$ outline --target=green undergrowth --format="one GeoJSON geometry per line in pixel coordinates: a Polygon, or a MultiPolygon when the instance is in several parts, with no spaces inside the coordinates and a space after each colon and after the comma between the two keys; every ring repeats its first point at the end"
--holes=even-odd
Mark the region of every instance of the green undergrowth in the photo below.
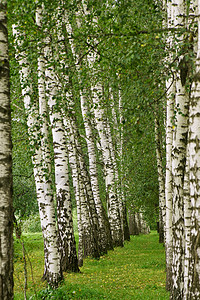
{"type": "MultiPolygon", "coordinates": [[[[71,299],[139,299],[143,300],[148,299],[154,300],[169,299],[169,295],[165,290],[165,262],[164,249],[163,245],[158,243],[158,236],[155,231],[149,235],[132,236],[130,242],[126,242],[123,248],[119,247],[103,256],[98,260],[86,258],[80,273],[76,274],[72,273],[65,273],[64,280],[56,291],[45,286],[41,280],[43,269],[43,243],[41,234],[27,234],[22,237],[28,254],[27,269],[28,267],[28,278],[27,299],[56,299],[60,300],[71,299]],[[31,276],[30,260],[32,267],[32,274],[31,276]]],[[[23,290],[24,282],[23,258],[20,241],[15,240],[15,270],[14,274],[15,286],[15,300],[24,299],[24,294],[23,290]]]]}

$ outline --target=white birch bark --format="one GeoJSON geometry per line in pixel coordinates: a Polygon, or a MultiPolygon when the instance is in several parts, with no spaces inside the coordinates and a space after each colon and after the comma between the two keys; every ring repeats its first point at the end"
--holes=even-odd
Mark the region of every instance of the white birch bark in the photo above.
{"type": "MultiPolygon", "coordinates": [[[[96,123],[96,127],[98,131],[100,138],[101,142],[102,154],[104,162],[105,177],[107,197],[108,214],[113,242],[113,246],[123,246],[123,235],[121,227],[120,211],[119,206],[119,201],[117,197],[115,182],[115,174],[111,156],[111,151],[109,141],[106,130],[106,124],[104,116],[106,116],[101,105],[101,100],[103,96],[102,86],[97,78],[97,74],[98,72],[95,66],[95,62],[97,58],[96,53],[89,52],[87,56],[88,73],[91,77],[91,86],[92,98],[94,106],[94,111],[96,123]]],[[[86,5],[82,0],[82,9],[85,15],[89,14],[86,5]]],[[[78,10],[77,15],[77,23],[79,27],[81,26],[80,22],[79,17],[81,13],[78,10]]],[[[93,22],[97,22],[97,19],[94,18],[93,22]]]]}
{"type": "Polygon", "coordinates": [[[122,231],[120,214],[119,203],[117,196],[115,182],[115,174],[110,149],[110,145],[109,140],[107,136],[106,127],[105,113],[100,103],[99,98],[103,96],[101,84],[97,84],[92,87],[93,96],[94,110],[96,125],[100,138],[101,147],[105,170],[106,187],[107,193],[107,198],[108,216],[110,224],[113,241],[114,246],[123,246],[123,235],[122,231]]]}
{"type": "Polygon", "coordinates": [[[200,206],[200,194],[199,192],[200,178],[200,116],[199,112],[200,112],[200,53],[200,20],[199,16],[200,12],[200,1],[198,0],[197,19],[198,24],[197,47],[196,67],[195,72],[194,80],[192,84],[191,92],[190,113],[189,136],[189,167],[190,175],[189,179],[190,183],[191,225],[191,235],[190,239],[191,247],[190,249],[191,253],[189,270],[188,287],[188,291],[184,299],[192,299],[196,300],[200,298],[200,220],[199,216],[200,206]]]}
{"type": "MultiPolygon", "coordinates": [[[[80,88],[80,93],[81,107],[84,124],[86,135],[86,140],[88,149],[89,167],[91,183],[92,190],[94,199],[99,221],[99,240],[101,251],[102,253],[107,251],[108,249],[112,249],[112,240],[110,232],[110,226],[104,209],[101,201],[99,188],[97,168],[97,165],[95,149],[95,145],[92,127],[91,120],[91,116],[89,120],[90,111],[88,105],[88,100],[86,97],[87,94],[85,89],[80,88]]],[[[78,74],[79,82],[82,83],[81,76],[81,67],[79,63],[78,54],[77,54],[74,41],[72,37],[72,28],[69,22],[66,14],[65,14],[67,33],[68,31],[69,40],[71,47],[72,53],[75,61],[78,74]]]]}
{"type": "Polygon", "coordinates": [[[97,165],[95,149],[94,134],[93,136],[92,126],[89,119],[89,110],[86,97],[85,96],[83,92],[81,92],[81,106],[85,129],[86,135],[86,140],[88,148],[89,166],[90,175],[91,181],[91,185],[94,197],[97,213],[99,217],[99,226],[101,246],[101,251],[105,253],[108,249],[112,249],[112,241],[110,233],[110,228],[109,223],[107,219],[106,213],[103,206],[101,201],[99,187],[98,178],[97,165]]]}
{"type": "Polygon", "coordinates": [[[30,142],[33,148],[33,153],[32,158],[34,169],[34,173],[37,195],[41,224],[43,235],[44,242],[45,260],[45,266],[44,277],[51,286],[57,286],[58,282],[62,277],[60,266],[60,259],[57,246],[57,237],[55,217],[55,211],[53,199],[53,196],[48,180],[45,179],[45,174],[43,173],[42,162],[43,158],[41,149],[39,145],[40,140],[39,137],[40,133],[37,128],[39,127],[38,121],[36,117],[39,114],[37,109],[31,98],[32,91],[31,86],[27,81],[30,80],[29,75],[28,62],[25,53],[21,52],[19,57],[18,49],[21,45],[18,39],[20,34],[16,26],[13,26],[13,34],[16,41],[16,45],[17,59],[21,68],[20,73],[21,83],[22,89],[22,93],[24,100],[24,104],[27,115],[27,123],[30,142]]]}
{"type": "MultiPolygon", "coordinates": [[[[77,158],[79,162],[80,170],[80,180],[81,180],[84,187],[87,204],[89,216],[89,221],[91,225],[90,233],[91,239],[90,244],[91,242],[90,249],[88,247],[88,240],[87,242],[88,236],[87,238],[84,242],[84,252],[87,257],[89,255],[98,258],[100,255],[101,248],[100,236],[99,227],[99,223],[96,208],[92,190],[90,177],[88,173],[85,161],[84,156],[80,142],[80,137],[79,132],[77,127],[77,123],[76,118],[74,113],[70,120],[71,124],[71,129],[72,133],[71,134],[75,137],[74,141],[75,143],[75,147],[77,151],[77,158]]],[[[72,108],[70,112],[73,112],[72,108]]]]}
{"type": "MultiPolygon", "coordinates": [[[[111,158],[114,172],[114,180],[115,184],[116,196],[118,200],[119,209],[121,225],[121,229],[123,238],[123,243],[124,241],[124,216],[122,199],[120,190],[118,166],[117,167],[116,155],[113,142],[110,124],[109,121],[109,119],[107,117],[106,124],[106,128],[109,145],[110,153],[111,158]]],[[[117,122],[115,112],[114,115],[112,110],[112,117],[116,123],[115,126],[117,126],[117,122]]]]}
{"type": "MultiPolygon", "coordinates": [[[[45,61],[51,62],[52,58],[52,49],[51,49],[49,37],[46,37],[45,43],[44,53],[41,52],[39,58],[39,65],[42,69],[43,89],[46,83],[46,92],[48,99],[49,112],[54,148],[55,179],[57,208],[57,219],[59,242],[59,247],[62,271],[72,271],[79,272],[78,261],[76,253],[76,247],[73,229],[72,211],[69,181],[68,158],[66,139],[62,117],[60,112],[61,108],[57,109],[59,104],[56,98],[58,94],[62,95],[62,88],[53,68],[52,65],[44,64],[44,55],[45,57],[45,61]],[[44,73],[46,81],[44,83],[44,73]]],[[[41,27],[42,23],[42,9],[37,9],[36,18],[38,26],[41,27]]],[[[58,20],[58,39],[61,40],[60,31],[60,24],[58,20]]]]}
{"type": "Polygon", "coordinates": [[[124,150],[124,134],[123,119],[124,121],[123,114],[123,105],[121,89],[120,87],[118,92],[119,102],[119,118],[120,126],[119,130],[120,134],[119,139],[120,137],[119,147],[119,151],[120,179],[120,185],[121,195],[123,210],[123,220],[124,236],[124,240],[130,240],[130,234],[127,217],[126,198],[125,193],[125,189],[124,180],[125,176],[124,157],[123,158],[124,150]]]}
{"type": "Polygon", "coordinates": [[[140,219],[141,228],[140,230],[142,234],[149,234],[150,232],[150,228],[147,223],[145,219],[144,220],[144,216],[142,212],[139,213],[140,219]]]}
{"type": "MultiPolygon", "coordinates": [[[[38,41],[38,52],[40,53],[38,57],[38,86],[39,108],[39,113],[41,133],[42,138],[41,138],[40,161],[40,166],[37,167],[40,169],[40,172],[43,179],[42,180],[45,186],[46,194],[52,195],[50,196],[53,200],[53,195],[51,175],[51,157],[49,145],[48,129],[47,114],[47,103],[45,95],[45,91],[44,84],[45,84],[44,77],[44,59],[40,52],[41,50],[41,45],[38,41]]],[[[46,259],[44,276],[43,277],[45,278],[47,270],[48,260],[48,258],[46,254],[47,250],[45,252],[45,259],[46,259]]],[[[41,26],[39,17],[39,13],[36,12],[36,25],[41,26]]]]}
{"type": "MultiPolygon", "coordinates": [[[[200,138],[199,134],[200,126],[199,112],[200,106],[200,83],[199,79],[193,83],[193,93],[191,107],[190,117],[191,123],[190,122],[189,141],[189,148],[190,170],[190,187],[191,211],[191,259],[189,277],[189,292],[188,290],[189,297],[185,299],[198,299],[200,296],[200,283],[199,281],[200,267],[199,263],[200,259],[200,246],[199,248],[200,240],[200,228],[199,215],[200,203],[199,188],[200,168],[199,163],[200,159],[199,142],[200,138]]],[[[200,69],[197,64],[197,70],[200,69]]],[[[199,62],[196,63],[199,64],[199,62]]]]}
{"type": "MultiPolygon", "coordinates": [[[[172,245],[173,249],[172,272],[172,280],[171,299],[183,299],[184,294],[184,268],[185,252],[184,217],[184,184],[187,154],[186,154],[188,135],[188,125],[189,103],[189,95],[187,94],[185,86],[186,82],[185,68],[185,53],[179,57],[179,66],[180,70],[177,74],[176,81],[176,93],[175,98],[176,112],[175,127],[173,139],[172,156],[173,193],[172,208],[173,213],[172,220],[172,226],[173,238],[172,245]]],[[[175,27],[186,26],[186,5],[184,1],[181,0],[174,3],[174,23],[175,27]]],[[[182,42],[183,36],[179,36],[180,42],[182,42]]]]}
{"type": "Polygon", "coordinates": [[[155,111],[155,135],[156,151],[157,167],[158,173],[159,193],[159,241],[160,243],[164,242],[165,236],[165,224],[166,220],[165,211],[165,179],[163,170],[162,155],[161,146],[161,142],[159,126],[159,122],[158,117],[159,119],[158,113],[159,112],[155,111]]]}
{"type": "Polygon", "coordinates": [[[189,166],[188,151],[188,147],[187,149],[187,154],[186,167],[184,179],[184,236],[185,244],[184,249],[185,247],[184,267],[184,285],[183,298],[184,300],[188,299],[189,278],[190,269],[191,253],[191,205],[190,198],[189,177],[189,166]]]}
{"type": "Polygon", "coordinates": [[[57,103],[55,98],[57,94],[57,83],[54,75],[50,67],[45,69],[46,78],[48,78],[48,82],[46,79],[46,90],[48,97],[48,102],[50,119],[53,139],[54,147],[55,178],[56,190],[57,212],[58,222],[59,244],[60,242],[61,261],[62,267],[64,271],[72,269],[78,271],[78,270],[71,260],[76,260],[75,240],[74,239],[73,230],[71,200],[69,185],[68,164],[68,157],[67,153],[66,140],[62,118],[61,113],[56,109],[57,103]],[[69,234],[69,230],[71,233],[71,240],[69,234]]]}
{"type": "Polygon", "coordinates": [[[82,197],[84,200],[85,196],[83,192],[83,189],[79,180],[79,167],[77,162],[77,158],[76,151],[74,145],[74,141],[73,137],[70,132],[70,125],[69,120],[65,119],[64,117],[65,134],[66,132],[67,142],[68,152],[69,162],[71,169],[72,178],[75,195],[77,211],[77,221],[79,238],[78,249],[78,265],[81,267],[83,264],[83,230],[81,212],[81,203],[83,202],[82,197]]]}
{"type": "MultiPolygon", "coordinates": [[[[183,294],[184,296],[183,300],[192,299],[193,297],[191,291],[191,282],[193,286],[194,265],[193,263],[194,261],[192,257],[193,249],[194,248],[192,234],[192,226],[194,226],[194,220],[192,212],[192,198],[194,198],[190,196],[190,178],[192,178],[190,171],[190,159],[189,155],[190,151],[190,130],[188,136],[189,141],[188,142],[187,153],[186,168],[184,180],[184,212],[185,246],[184,273],[184,290],[183,294]]],[[[194,29],[195,25],[194,20],[197,21],[196,17],[200,10],[198,1],[194,0],[195,1],[190,1],[189,12],[189,16],[187,24],[187,29],[190,29],[190,37],[192,45],[193,52],[198,56],[198,49],[200,49],[196,41],[196,37],[194,40],[194,29]]],[[[194,86],[194,82],[191,88],[191,95],[189,113],[189,124],[193,124],[193,118],[191,117],[193,109],[193,101],[191,101],[193,95],[193,91],[195,95],[194,86]]],[[[199,35],[198,33],[197,39],[198,41],[199,35]]],[[[198,25],[198,32],[199,30],[199,23],[198,25]]],[[[197,296],[199,295],[194,295],[197,296]]]]}
{"type": "Polygon", "coordinates": [[[119,200],[119,206],[123,236],[123,240],[130,240],[130,236],[129,231],[127,218],[126,203],[123,182],[122,178],[124,177],[124,173],[123,150],[123,130],[122,99],[121,92],[120,88],[117,92],[119,97],[113,97],[114,94],[110,88],[109,94],[112,112],[111,117],[112,118],[109,123],[109,117],[107,123],[107,128],[110,145],[112,159],[115,172],[115,177],[117,193],[117,196],[119,200]],[[112,122],[113,124],[114,136],[111,132],[111,126],[112,122]],[[119,121],[117,116],[117,112],[119,115],[119,121]],[[115,98],[118,98],[116,102],[115,98]]]}
{"type": "Polygon", "coordinates": [[[0,142],[1,140],[0,147],[0,299],[4,300],[13,299],[13,227],[13,215],[12,192],[12,154],[11,131],[11,121],[10,98],[9,70],[8,51],[8,42],[7,19],[6,13],[7,13],[7,1],[0,1],[0,142]]]}
{"type": "MultiPolygon", "coordinates": [[[[165,238],[165,242],[166,264],[166,289],[170,292],[172,285],[172,261],[173,257],[172,238],[172,180],[173,182],[172,175],[172,152],[173,134],[172,123],[174,114],[175,88],[175,73],[173,69],[172,71],[171,78],[167,80],[166,85],[167,92],[166,94],[167,98],[166,113],[166,163],[165,186],[165,195],[166,209],[165,238]]],[[[174,20],[173,17],[174,16],[172,2],[170,1],[164,1],[164,5],[167,9],[167,21],[166,23],[168,28],[172,28],[174,20]]],[[[168,35],[167,44],[168,48],[172,47],[172,37],[168,35]]],[[[168,59],[171,60],[171,57],[168,59]]]]}
{"type": "Polygon", "coordinates": [[[83,252],[85,256],[91,256],[97,258],[100,256],[99,248],[98,233],[98,224],[97,215],[95,218],[95,207],[91,205],[91,197],[93,200],[92,190],[88,188],[89,181],[86,177],[82,159],[80,157],[80,146],[77,147],[77,134],[73,132],[77,130],[72,126],[72,125],[70,121],[65,118],[65,126],[69,141],[69,161],[71,165],[73,181],[77,194],[76,199],[78,200],[77,205],[78,215],[78,219],[81,237],[81,242],[79,250],[79,265],[82,265],[83,252]]]}
{"type": "Polygon", "coordinates": [[[172,151],[173,133],[172,126],[172,122],[174,114],[174,103],[175,87],[175,83],[172,79],[167,82],[167,91],[168,89],[167,96],[166,129],[166,165],[165,188],[165,192],[166,212],[165,235],[166,262],[166,288],[169,292],[171,290],[172,280],[172,255],[173,257],[172,250],[172,194],[172,154],[171,156],[172,151]]]}
{"type": "Polygon", "coordinates": [[[172,154],[172,163],[173,185],[173,200],[172,204],[173,214],[172,222],[173,238],[173,250],[172,273],[172,294],[174,294],[174,297],[183,297],[183,276],[184,254],[184,237],[183,233],[184,229],[183,217],[184,219],[183,210],[183,191],[186,157],[187,134],[188,130],[188,111],[189,99],[186,94],[185,89],[181,84],[180,79],[178,79],[176,86],[177,89],[176,94],[176,105],[180,104],[179,105],[180,110],[183,115],[177,113],[177,121],[174,134],[172,154]]]}
{"type": "Polygon", "coordinates": [[[137,228],[138,228],[139,234],[141,233],[141,223],[140,212],[137,211],[135,215],[135,220],[137,228]]]}

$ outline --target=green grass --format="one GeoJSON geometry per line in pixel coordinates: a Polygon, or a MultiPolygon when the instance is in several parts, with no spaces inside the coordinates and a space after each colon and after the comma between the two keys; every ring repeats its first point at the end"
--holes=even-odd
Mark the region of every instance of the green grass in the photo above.
{"type": "MultiPolygon", "coordinates": [[[[31,277],[30,264],[28,267],[28,289],[27,293],[28,299],[57,299],[61,300],[68,299],[128,299],[139,299],[143,300],[148,299],[154,300],[169,299],[169,295],[165,290],[165,265],[164,246],[158,243],[158,235],[154,232],[149,235],[132,236],[130,242],[125,243],[125,247],[119,247],[105,255],[98,260],[88,258],[84,260],[84,264],[80,274],[66,273],[64,281],[55,292],[45,286],[40,280],[43,273],[43,244],[41,234],[26,234],[23,238],[26,249],[32,264],[34,284],[31,277]],[[30,297],[34,295],[34,288],[37,293],[37,297],[30,297]]],[[[23,259],[20,242],[15,241],[15,270],[14,274],[15,286],[15,300],[24,299],[23,292],[23,259]]]]}

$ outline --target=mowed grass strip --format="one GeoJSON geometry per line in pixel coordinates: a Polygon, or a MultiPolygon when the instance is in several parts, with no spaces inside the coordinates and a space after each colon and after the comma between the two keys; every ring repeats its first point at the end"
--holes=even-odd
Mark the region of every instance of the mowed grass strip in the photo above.
{"type": "MultiPolygon", "coordinates": [[[[156,232],[153,232],[149,235],[132,236],[130,242],[126,242],[123,248],[119,247],[103,256],[98,260],[86,258],[80,273],[76,274],[72,273],[65,273],[65,279],[57,291],[53,291],[45,287],[45,283],[40,282],[43,272],[43,244],[41,234],[28,234],[24,236],[24,243],[30,259],[32,263],[33,273],[34,283],[32,282],[29,265],[28,271],[29,275],[28,280],[28,286],[27,297],[34,295],[34,284],[38,295],[33,299],[114,299],[142,299],[140,300],[150,299],[155,300],[160,299],[169,299],[169,295],[165,289],[165,257],[163,245],[158,243],[158,236],[156,232]]],[[[15,247],[18,255],[15,259],[15,300],[24,299],[23,292],[23,256],[20,257],[20,245],[18,241],[15,247]]]]}

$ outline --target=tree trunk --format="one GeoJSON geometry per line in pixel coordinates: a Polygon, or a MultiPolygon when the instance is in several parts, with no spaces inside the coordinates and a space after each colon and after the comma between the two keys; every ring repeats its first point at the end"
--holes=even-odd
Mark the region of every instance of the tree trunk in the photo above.
{"type": "Polygon", "coordinates": [[[8,43],[7,20],[7,1],[1,1],[0,4],[0,37],[1,35],[0,44],[0,88],[1,86],[0,95],[0,142],[1,140],[0,147],[0,299],[5,300],[13,300],[13,226],[13,215],[12,192],[12,154],[11,131],[11,121],[10,98],[9,70],[8,51],[8,43]]]}
{"type": "Polygon", "coordinates": [[[109,140],[107,136],[105,120],[105,113],[102,108],[99,99],[100,95],[102,95],[102,89],[100,85],[96,84],[97,85],[92,87],[93,96],[94,110],[97,129],[100,137],[103,160],[104,160],[105,173],[106,183],[107,196],[108,216],[110,224],[113,241],[114,246],[123,246],[123,236],[121,222],[120,212],[119,205],[119,201],[117,197],[115,181],[115,174],[110,151],[110,144],[109,140]]]}
{"type": "MultiPolygon", "coordinates": [[[[186,94],[185,83],[183,83],[182,75],[181,70],[177,73],[176,82],[176,92],[175,96],[176,114],[174,133],[173,139],[172,156],[172,165],[173,185],[173,189],[172,212],[173,210],[172,223],[173,243],[172,245],[173,249],[172,272],[172,280],[171,299],[183,299],[183,290],[184,278],[183,280],[184,272],[183,274],[184,266],[184,257],[185,253],[184,246],[184,206],[183,191],[185,170],[186,164],[186,152],[188,129],[189,96],[186,94]]],[[[184,24],[184,17],[186,13],[185,3],[181,0],[176,3],[174,7],[174,14],[175,16],[174,25],[178,24],[184,24]]],[[[184,56],[179,56],[179,67],[184,57],[184,56]]]]}
{"type": "Polygon", "coordinates": [[[190,242],[190,247],[185,250],[190,251],[190,254],[186,252],[188,258],[189,255],[190,266],[189,264],[188,292],[184,295],[185,299],[192,299],[196,300],[200,298],[200,231],[200,220],[199,216],[200,206],[200,197],[199,193],[200,177],[200,129],[199,131],[200,125],[200,80],[199,76],[200,70],[200,22],[199,18],[200,10],[200,1],[198,1],[198,5],[197,12],[198,20],[197,50],[196,65],[195,74],[191,89],[191,96],[189,121],[189,164],[190,178],[189,176],[190,186],[191,221],[190,225],[191,227],[190,242]]]}
{"type": "MultiPolygon", "coordinates": [[[[96,258],[100,257],[99,245],[98,228],[98,219],[96,213],[96,209],[94,205],[93,199],[92,188],[91,190],[89,179],[86,173],[85,167],[80,149],[78,138],[78,133],[76,127],[76,125],[73,120],[65,120],[65,124],[66,132],[68,132],[68,138],[71,145],[70,148],[70,158],[71,168],[74,173],[74,184],[78,190],[79,196],[78,200],[79,202],[78,204],[80,216],[79,221],[80,222],[82,243],[81,251],[84,251],[84,256],[91,256],[96,258]],[[75,167],[75,173],[72,168],[75,167]]],[[[83,255],[80,253],[80,257],[83,255]]]]}
{"type": "MultiPolygon", "coordinates": [[[[173,198],[172,191],[172,180],[173,182],[172,173],[172,152],[173,134],[172,123],[174,115],[174,109],[175,95],[176,87],[174,78],[175,74],[175,70],[172,70],[172,74],[170,78],[166,83],[167,96],[166,119],[166,164],[165,187],[165,191],[166,213],[166,222],[165,226],[166,236],[165,244],[166,258],[166,289],[170,292],[172,285],[172,261],[173,257],[172,238],[172,196],[173,198]]],[[[171,2],[167,0],[167,27],[171,28],[173,25],[173,7],[171,2]]],[[[172,38],[173,37],[169,36],[166,44],[170,47],[172,47],[172,38]]],[[[169,60],[172,60],[171,55],[169,60]]]]}
{"type": "MultiPolygon", "coordinates": [[[[22,90],[22,94],[24,98],[24,104],[27,115],[27,123],[30,143],[33,149],[32,160],[34,169],[34,173],[37,195],[41,224],[43,234],[44,244],[45,268],[43,277],[52,287],[56,287],[58,283],[62,277],[62,273],[60,267],[60,257],[58,252],[57,243],[57,236],[55,214],[55,209],[53,199],[53,194],[51,189],[50,182],[46,178],[45,174],[43,171],[43,156],[42,149],[40,146],[41,139],[40,141],[41,131],[37,129],[41,127],[36,117],[39,113],[34,102],[31,100],[32,90],[29,75],[29,65],[25,53],[19,53],[22,54],[22,58],[17,56],[21,69],[20,73],[22,90]]],[[[16,45],[22,46],[18,38],[20,34],[19,30],[13,25],[13,34],[16,40],[16,45]]],[[[16,47],[16,53],[17,51],[17,46],[16,47]]]]}
{"type": "Polygon", "coordinates": [[[125,187],[124,182],[125,174],[125,170],[124,166],[125,164],[123,155],[124,153],[124,139],[123,120],[123,104],[122,99],[121,90],[120,87],[118,92],[119,102],[119,115],[120,129],[118,126],[119,136],[119,147],[118,145],[119,151],[118,149],[119,155],[119,159],[120,179],[120,190],[122,202],[123,212],[123,222],[124,236],[124,240],[130,240],[130,233],[128,223],[127,215],[125,187]]]}
{"type": "Polygon", "coordinates": [[[64,121],[65,131],[67,138],[67,145],[68,149],[69,163],[71,168],[73,187],[74,187],[75,195],[77,210],[78,234],[79,233],[78,254],[78,264],[80,268],[83,264],[83,231],[82,212],[82,207],[81,203],[86,201],[85,200],[85,196],[84,191],[82,187],[82,185],[79,179],[79,174],[80,174],[79,170],[79,166],[77,158],[77,155],[75,147],[74,138],[70,133],[70,122],[65,117],[64,121]]]}
{"type": "MultiPolygon", "coordinates": [[[[95,145],[92,126],[91,121],[91,116],[89,119],[90,111],[88,104],[87,93],[85,89],[81,87],[80,90],[80,95],[82,115],[86,134],[86,139],[88,150],[89,166],[91,185],[96,208],[98,214],[99,224],[99,234],[100,234],[99,238],[100,246],[102,254],[105,253],[109,249],[113,249],[109,222],[104,208],[101,201],[99,188],[97,168],[95,145]]],[[[79,56],[76,50],[75,44],[72,35],[72,28],[68,20],[67,15],[65,15],[66,19],[66,26],[68,34],[72,52],[74,59],[76,62],[76,66],[78,74],[79,83],[82,85],[81,74],[81,67],[79,61],[79,56]]]]}
{"type": "Polygon", "coordinates": [[[129,227],[130,235],[139,235],[139,230],[138,225],[136,221],[136,211],[135,213],[134,209],[130,208],[129,211],[129,227]]]}
{"type": "Polygon", "coordinates": [[[165,214],[165,180],[164,176],[162,159],[161,142],[161,137],[160,139],[161,134],[159,128],[160,127],[159,124],[158,118],[159,118],[157,109],[156,108],[155,115],[155,135],[156,149],[157,167],[158,173],[159,193],[159,241],[160,243],[164,243],[165,237],[165,223],[166,219],[165,214]]]}
{"type": "Polygon", "coordinates": [[[168,81],[167,88],[169,88],[167,96],[167,104],[166,127],[166,169],[165,190],[166,212],[166,239],[165,243],[166,255],[166,288],[169,292],[171,290],[172,282],[172,259],[173,255],[172,248],[172,154],[171,156],[172,150],[173,133],[172,128],[172,121],[174,113],[174,103],[175,85],[172,81],[168,81]]]}
{"type": "MultiPolygon", "coordinates": [[[[121,226],[121,222],[119,205],[119,200],[117,197],[115,181],[115,174],[111,156],[111,149],[108,136],[106,130],[105,113],[102,108],[100,99],[103,95],[102,91],[102,87],[95,75],[99,72],[95,67],[95,62],[97,58],[97,54],[90,51],[87,56],[87,61],[85,61],[85,68],[87,65],[87,72],[91,79],[91,89],[94,108],[95,117],[97,129],[100,137],[105,170],[106,186],[107,197],[108,215],[113,241],[113,246],[123,246],[123,235],[121,226]]],[[[87,6],[82,2],[82,10],[85,14],[89,14],[89,11],[87,11],[87,6]]],[[[79,16],[80,14],[80,10],[77,13],[77,24],[79,28],[81,25],[79,16]]],[[[71,35],[71,26],[67,26],[69,34],[71,35]]]]}
{"type": "MultiPolygon", "coordinates": [[[[59,248],[62,271],[72,271],[77,272],[79,271],[76,250],[76,246],[73,229],[72,211],[70,190],[69,183],[68,158],[65,132],[61,112],[61,108],[57,108],[58,103],[60,104],[57,98],[59,92],[59,96],[62,95],[62,87],[58,79],[52,66],[46,65],[45,67],[44,61],[49,62],[51,61],[53,56],[51,47],[49,37],[46,37],[45,42],[46,44],[44,49],[44,53],[42,53],[42,46],[39,58],[39,68],[41,68],[41,78],[39,78],[42,82],[44,90],[44,84],[46,84],[46,94],[48,98],[49,113],[52,132],[53,141],[55,173],[56,198],[57,206],[57,222],[58,230],[59,248]]],[[[42,9],[37,9],[36,20],[39,27],[41,28],[42,24],[42,9]]],[[[58,31],[60,34],[60,24],[58,20],[58,31]]],[[[59,41],[63,37],[58,35],[59,41]]],[[[42,102],[46,102],[44,98],[42,102]]]]}
{"type": "Polygon", "coordinates": [[[98,178],[97,165],[95,147],[94,139],[91,122],[90,121],[88,115],[89,117],[89,110],[87,102],[86,95],[84,95],[84,92],[81,92],[81,102],[82,114],[84,122],[85,129],[86,135],[86,140],[88,148],[89,163],[89,167],[91,182],[92,189],[97,212],[99,220],[99,231],[100,235],[99,237],[101,245],[101,250],[102,254],[107,252],[107,250],[113,249],[112,243],[112,239],[111,235],[109,222],[104,208],[101,201],[99,187],[98,178]]]}
{"type": "Polygon", "coordinates": [[[189,161],[188,152],[187,150],[187,154],[186,169],[184,179],[184,225],[185,231],[184,236],[185,244],[184,248],[185,248],[184,270],[184,289],[183,293],[184,297],[185,300],[188,299],[189,281],[190,268],[191,256],[191,216],[191,205],[190,196],[189,177],[189,161]]]}
{"type": "Polygon", "coordinates": [[[176,129],[174,135],[174,140],[172,152],[172,163],[173,185],[173,201],[172,205],[173,213],[172,223],[173,241],[173,250],[172,273],[172,299],[182,299],[183,295],[183,272],[184,250],[184,225],[183,221],[184,217],[183,206],[183,190],[185,170],[186,158],[187,133],[188,129],[188,98],[185,94],[185,89],[181,85],[180,80],[177,80],[177,85],[176,106],[179,102],[179,106],[183,115],[178,114],[177,118],[176,129]]]}

